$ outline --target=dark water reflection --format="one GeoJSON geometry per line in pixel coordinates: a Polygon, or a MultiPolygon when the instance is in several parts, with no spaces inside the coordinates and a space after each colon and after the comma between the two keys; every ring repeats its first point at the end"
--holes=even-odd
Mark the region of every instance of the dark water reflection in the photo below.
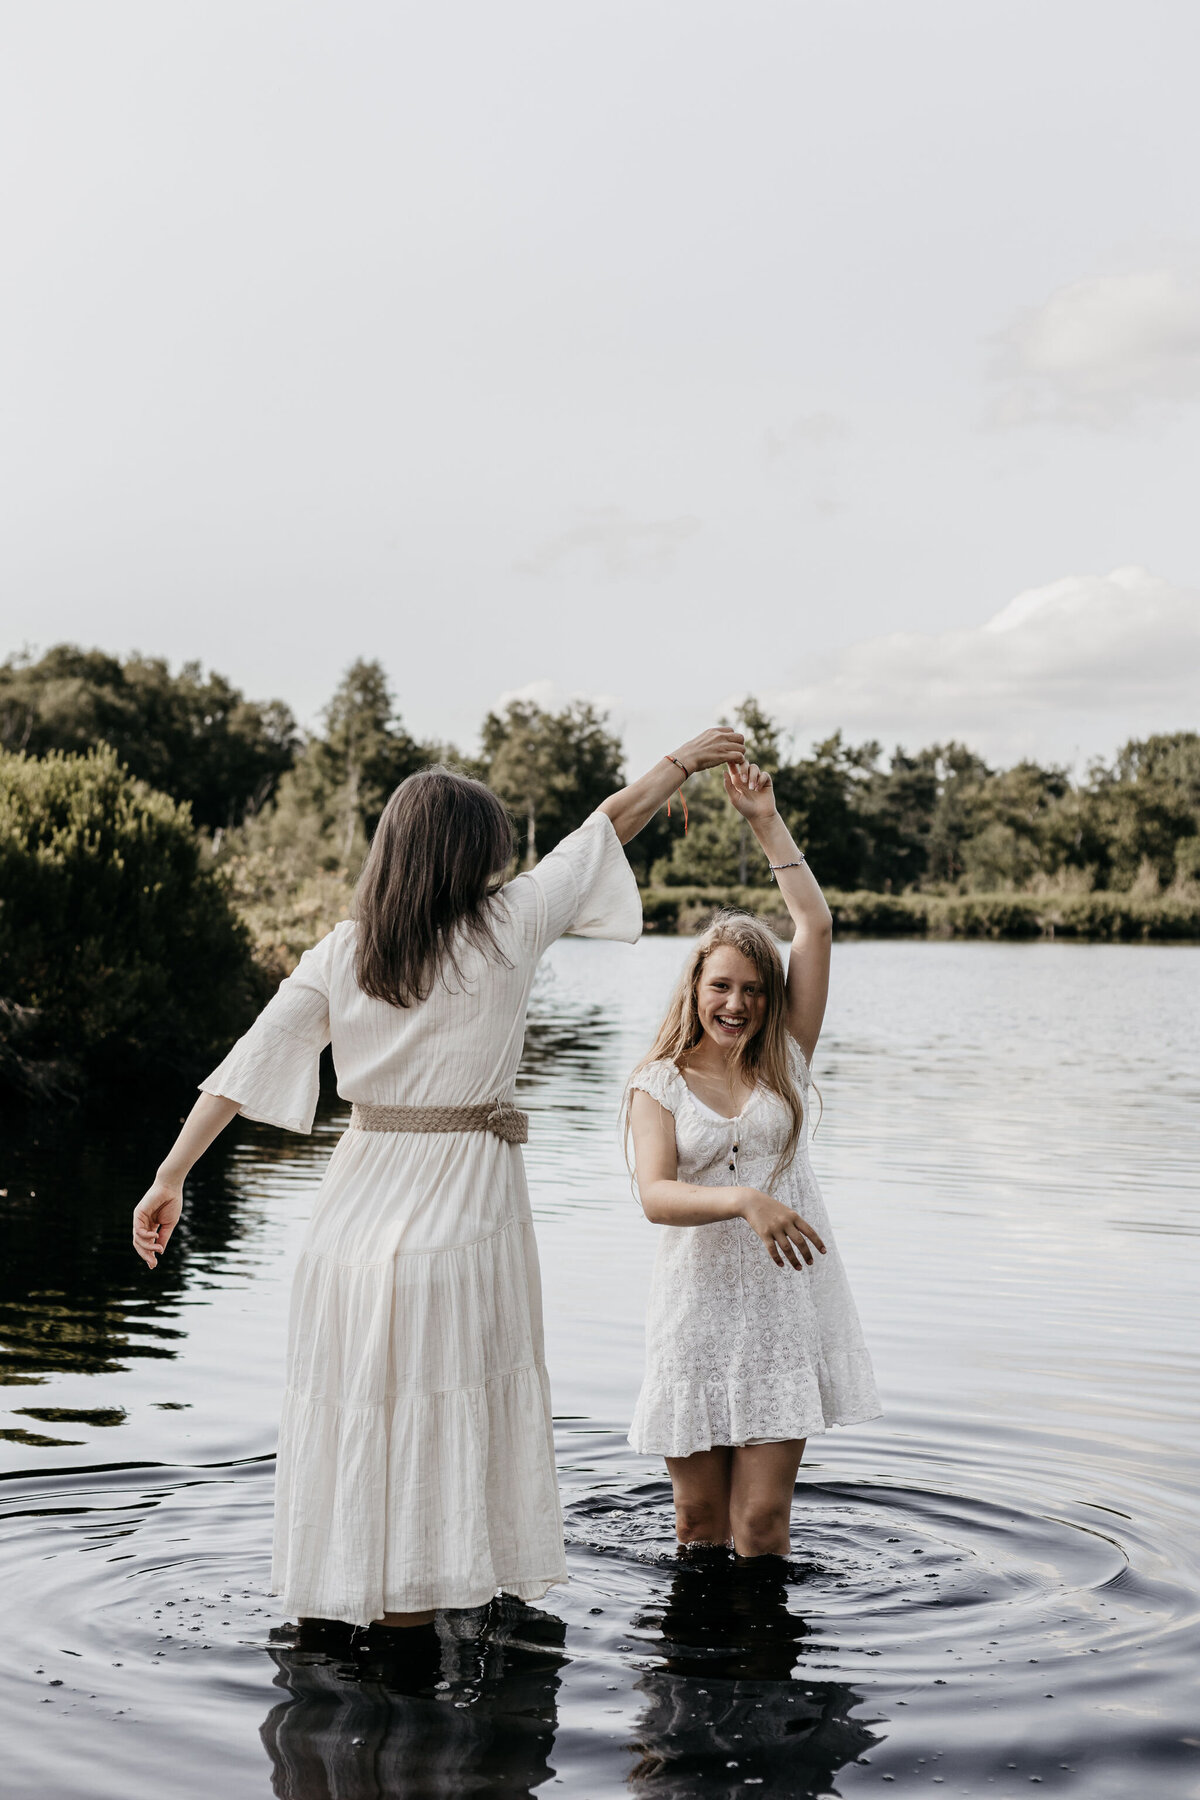
{"type": "MultiPolygon", "coordinates": [[[[394,1795],[526,1795],[555,1778],[553,1756],[561,1673],[570,1661],[565,1622],[551,1614],[507,1600],[479,1612],[444,1616],[432,1646],[411,1650],[400,1633],[384,1646],[348,1633],[346,1644],[325,1652],[272,1648],[276,1684],[287,1694],[261,1728],[277,1800],[385,1800],[394,1795]]],[[[718,1552],[670,1569],[663,1603],[630,1621],[640,1654],[656,1661],[633,1685],[641,1703],[631,1725],[629,1785],[664,1796],[683,1797],[702,1780],[704,1794],[731,1795],[750,1785],[803,1800],[828,1793],[835,1773],[880,1741],[868,1725],[849,1716],[863,1697],[846,1683],[792,1678],[809,1629],[787,1606],[795,1571],[774,1558],[750,1567],[718,1552]]]]}
{"type": "MultiPolygon", "coordinates": [[[[203,1284],[258,1228],[261,1210],[234,1172],[238,1146],[228,1135],[217,1141],[189,1181],[189,1204],[154,1281],[148,1282],[129,1253],[131,1205],[149,1182],[155,1158],[169,1146],[192,1095],[180,1094],[174,1104],[160,1097],[105,1111],[66,1112],[50,1120],[16,1110],[0,1119],[4,1157],[0,1177],[3,1253],[0,1263],[0,1386],[39,1385],[64,1372],[95,1375],[123,1372],[130,1359],[172,1358],[187,1333],[176,1326],[180,1301],[203,1284]]],[[[273,1164],[311,1166],[314,1152],[307,1141],[263,1128],[273,1164]]],[[[342,1111],[327,1081],[321,1111],[325,1126],[342,1111]]],[[[123,1423],[122,1408],[107,1409],[91,1423],[123,1423]]]]}
{"type": "Polygon", "coordinates": [[[867,1723],[851,1716],[864,1697],[846,1682],[792,1678],[812,1638],[810,1626],[789,1607],[791,1567],[775,1557],[744,1565],[722,1552],[708,1552],[693,1557],[673,1571],[662,1606],[639,1615],[633,1624],[662,1665],[646,1673],[637,1685],[647,1702],[634,1727],[640,1760],[630,1774],[631,1783],[658,1794],[685,1795],[703,1780],[705,1793],[734,1795],[751,1783],[771,1793],[811,1800],[830,1791],[836,1773],[880,1741],[867,1723]]]}
{"type": "Polygon", "coordinates": [[[477,1614],[444,1617],[432,1646],[407,1644],[407,1634],[394,1633],[390,1644],[369,1641],[338,1656],[274,1648],[269,1654],[279,1670],[274,1683],[288,1695],[269,1714],[260,1734],[272,1766],[272,1791],[279,1800],[385,1800],[406,1792],[453,1800],[456,1795],[524,1796],[551,1778],[560,1672],[568,1662],[565,1625],[558,1617],[503,1599],[477,1614]]]}
{"type": "MultiPolygon", "coordinates": [[[[205,1204],[195,1212],[202,1245],[196,1246],[196,1228],[189,1222],[187,1239],[157,1292],[148,1295],[128,1259],[128,1193],[146,1169],[145,1142],[128,1121],[68,1115],[54,1122],[15,1115],[4,1119],[4,1254],[0,1266],[0,1379],[7,1385],[39,1385],[62,1370],[94,1375],[119,1371],[130,1357],[168,1357],[181,1333],[162,1321],[172,1316],[172,1303],[188,1287],[194,1248],[224,1251],[237,1233],[220,1156],[199,1178],[205,1204]]],[[[168,1116],[153,1119],[151,1128],[164,1136],[173,1121],[168,1116]]]]}
{"type": "Polygon", "coordinates": [[[644,1044],[684,946],[654,941],[638,947],[560,945],[538,990],[521,1084],[535,1123],[528,1159],[542,1252],[571,1581],[534,1608],[509,1602],[444,1618],[424,1652],[373,1642],[306,1648],[266,1593],[273,1450],[290,1271],[308,1208],[345,1110],[327,1088],[312,1140],[245,1126],[204,1164],[171,1252],[153,1279],[128,1252],[128,1214],[176,1120],[151,1112],[6,1129],[0,1159],[0,1576],[7,1604],[0,1670],[6,1797],[64,1800],[242,1800],[416,1800],[425,1795],[717,1796],[961,1792],[1014,1798],[1035,1786],[1100,1800],[1195,1800],[1200,1791],[1200,1582],[1195,1295],[1200,1265],[1196,1103],[1200,1096],[1200,953],[1186,949],[867,944],[842,947],[821,1074],[827,1108],[815,1154],[882,1378],[884,1420],[810,1445],[793,1508],[794,1560],[751,1567],[720,1557],[678,1562],[663,1471],[622,1441],[640,1370],[642,1305],[655,1238],[632,1202],[615,1125],[622,1079],[644,1044]]]}

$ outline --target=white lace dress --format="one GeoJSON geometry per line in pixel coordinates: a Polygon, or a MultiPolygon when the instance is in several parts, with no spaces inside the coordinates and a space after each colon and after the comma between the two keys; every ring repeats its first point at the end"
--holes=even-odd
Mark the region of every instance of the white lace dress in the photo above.
{"type": "MultiPolygon", "coordinates": [[[[285,1393],[277,1463],[273,1586],[290,1613],[366,1623],[390,1611],[482,1605],[499,1589],[532,1601],[566,1576],[543,1341],[538,1262],[520,1147],[483,1132],[415,1134],[346,1130],[334,1150],[314,1204],[294,1280],[285,1393]]],[[[236,1101],[244,1116],[298,1132],[312,1130],[321,1050],[331,1042],[341,1098],[371,1105],[467,1105],[512,1098],[533,974],[543,950],[564,932],[636,941],[643,916],[634,878],[607,815],[598,813],[495,899],[493,917],[503,961],[468,949],[461,958],[462,981],[436,982],[425,1003],[402,1009],[365,995],[355,980],[354,924],[342,924],[306,955],[247,1034],[201,1087],[236,1101]]]]}
{"type": "MultiPolygon", "coordinates": [[[[714,1446],[808,1438],[835,1424],[852,1424],[876,1417],[880,1409],[870,1361],[852,1296],[808,1154],[806,1128],[792,1164],[771,1191],[776,1199],[798,1211],[822,1238],[828,1252],[800,1270],[775,1265],[757,1233],[741,1218],[690,1227],[662,1226],[648,1307],[645,1376],[628,1439],[636,1451],[683,1457],[714,1446]]],[[[660,1061],[638,1071],[631,1085],[647,1092],[675,1117],[679,1180],[706,1186],[752,1186],[765,1189],[790,1125],[785,1109],[769,1090],[758,1086],[737,1119],[724,1118],[695,1099],[672,1061],[660,1061]]],[[[809,1076],[803,1053],[792,1043],[793,1071],[808,1115],[809,1076]]]]}

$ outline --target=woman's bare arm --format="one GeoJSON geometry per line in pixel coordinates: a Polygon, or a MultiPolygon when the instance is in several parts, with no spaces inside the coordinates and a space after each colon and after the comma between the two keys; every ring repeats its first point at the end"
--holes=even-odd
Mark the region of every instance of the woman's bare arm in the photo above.
{"type": "Polygon", "coordinates": [[[725,763],[741,761],[744,742],[743,734],[723,726],[707,730],[683,745],[670,757],[665,755],[643,776],[607,798],[598,808],[609,816],[621,843],[625,844],[638,834],[658,810],[675,792],[688,775],[725,763]]]}
{"type": "Polygon", "coordinates": [[[752,764],[743,764],[726,768],[725,789],[733,805],[749,822],[769,864],[797,864],[777,869],[775,878],[795,928],[788,963],[787,990],[789,1028],[810,1063],[817,1045],[827,1003],[832,939],[832,917],[818,883],[777,810],[770,776],[752,764]]]}
{"type": "Polygon", "coordinates": [[[744,1190],[732,1187],[715,1188],[679,1181],[674,1117],[644,1090],[635,1089],[631,1098],[630,1122],[633,1139],[638,1191],[644,1213],[651,1222],[685,1226],[702,1224],[740,1216],[739,1198],[744,1190]]]}
{"type": "Polygon", "coordinates": [[[646,1216],[651,1222],[679,1226],[697,1226],[734,1218],[744,1218],[761,1238],[773,1260],[782,1267],[785,1260],[797,1269],[801,1266],[797,1253],[811,1265],[813,1246],[823,1255],[826,1250],[817,1233],[797,1213],[752,1187],[713,1187],[679,1181],[674,1120],[670,1112],[641,1088],[632,1094],[630,1116],[639,1196],[646,1216]]]}
{"type": "Polygon", "coordinates": [[[194,1164],[238,1112],[237,1103],[226,1098],[202,1093],[191,1110],[172,1148],[160,1166],[154,1182],[135,1210],[133,1221],[133,1242],[136,1253],[154,1270],[181,1215],[183,1185],[194,1164]]]}

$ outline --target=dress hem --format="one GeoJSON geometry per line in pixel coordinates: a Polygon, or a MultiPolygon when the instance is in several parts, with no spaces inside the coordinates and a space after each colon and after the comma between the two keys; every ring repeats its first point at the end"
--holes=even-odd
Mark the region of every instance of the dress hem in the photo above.
{"type": "Polygon", "coordinates": [[[373,1609],[355,1608],[345,1603],[332,1607],[318,1594],[302,1595],[291,1589],[271,1587],[271,1597],[283,1599],[286,1611],[298,1617],[331,1619],[358,1626],[368,1626],[387,1612],[456,1611],[482,1607],[498,1595],[505,1595],[529,1603],[539,1600],[554,1586],[566,1584],[569,1578],[564,1566],[563,1573],[521,1579],[497,1580],[488,1588],[453,1589],[454,1598],[434,1598],[435,1593],[445,1594],[446,1589],[435,1584],[412,1593],[385,1596],[373,1609]]]}
{"type": "Polygon", "coordinates": [[[744,1448],[749,1443],[785,1442],[816,1437],[833,1428],[852,1426],[868,1422],[882,1416],[882,1408],[875,1404],[870,1410],[850,1410],[846,1413],[824,1418],[818,1423],[802,1424],[790,1431],[774,1431],[770,1437],[754,1436],[753,1440],[743,1439],[737,1444],[718,1438],[707,1438],[701,1441],[650,1442],[641,1434],[631,1429],[627,1441],[636,1454],[667,1456],[680,1459],[717,1447],[744,1448]]]}

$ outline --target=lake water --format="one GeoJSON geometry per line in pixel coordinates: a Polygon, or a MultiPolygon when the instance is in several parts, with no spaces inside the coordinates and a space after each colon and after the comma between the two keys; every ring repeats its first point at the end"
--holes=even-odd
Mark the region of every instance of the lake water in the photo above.
{"type": "Polygon", "coordinates": [[[1195,1800],[1200,1794],[1200,1533],[1198,1525],[1200,950],[1184,947],[875,943],[841,944],[817,1074],[826,1106],[813,1151],[875,1359],[885,1416],[812,1442],[795,1496],[793,1563],[770,1574],[675,1564],[664,1470],[623,1443],[641,1368],[641,1314],[656,1237],[632,1200],[615,1122],[624,1073],[643,1051],[686,944],[654,937],[633,948],[568,940],[550,955],[535,994],[520,1100],[535,1115],[527,1158],[542,1253],[571,1581],[533,1609],[510,1603],[443,1622],[439,1666],[426,1673],[299,1652],[266,1589],[274,1439],[289,1275],[323,1163],[345,1119],[329,1094],[311,1140],[241,1124],[202,1166],[185,1224],[155,1277],[128,1250],[128,1217],[174,1121],[116,1117],[89,1131],[49,1118],[7,1136],[0,1172],[5,1239],[0,1288],[0,1572],[5,1600],[0,1693],[7,1800],[270,1800],[423,1800],[423,1796],[788,1796],[966,1793],[1011,1800],[1036,1788],[1094,1800],[1195,1800]]]}

